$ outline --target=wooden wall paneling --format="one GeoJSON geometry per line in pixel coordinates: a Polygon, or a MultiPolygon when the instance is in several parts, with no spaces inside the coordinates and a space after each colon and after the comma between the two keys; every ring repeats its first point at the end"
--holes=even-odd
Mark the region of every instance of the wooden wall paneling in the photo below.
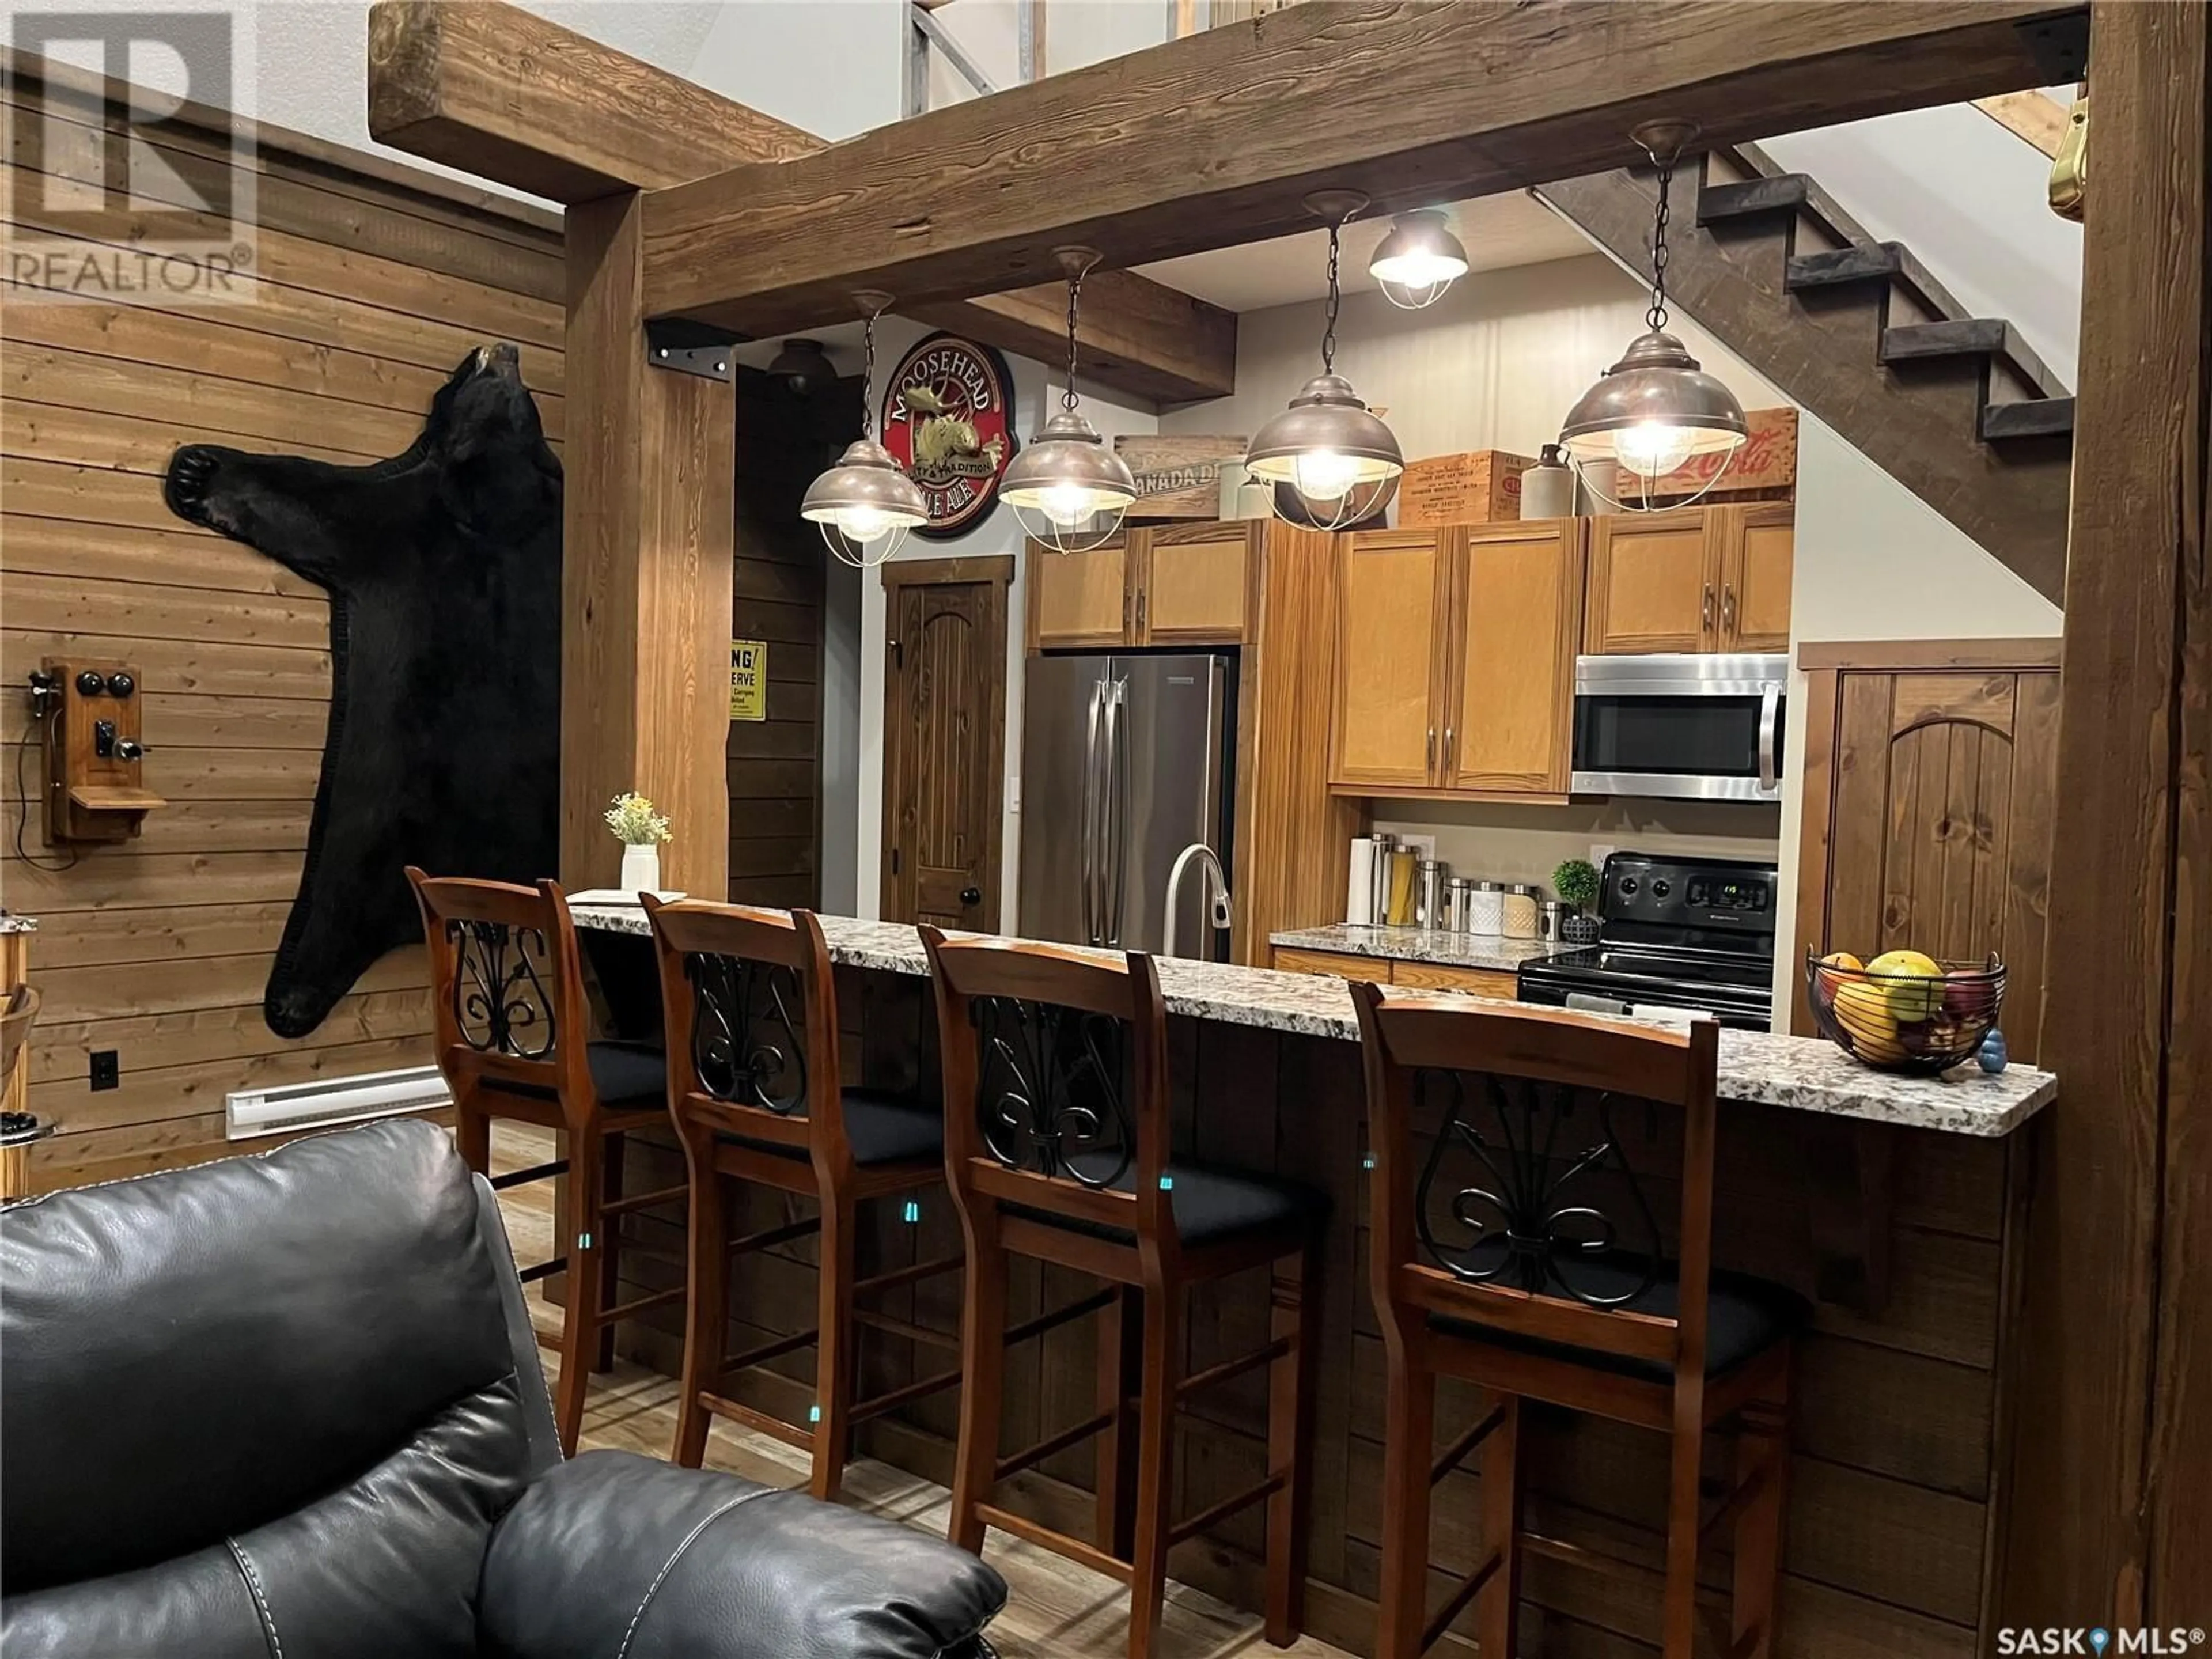
{"type": "Polygon", "coordinates": [[[2203,1323],[2212,1302],[2212,583],[2207,574],[2207,495],[2212,488],[2212,20],[2203,8],[2095,3],[2091,11],[2098,95],[2097,196],[2085,230],[2081,362],[2064,612],[2064,659],[2041,1057],[2062,1078],[2062,1100],[2029,1127],[2040,1175],[2030,1216],[2025,1330],[2011,1383],[2018,1391],[2007,1536],[1993,1617],[2001,1625],[2201,1626],[2205,1540],[2212,1530],[2212,1358],[2203,1323]]]}
{"type": "MultiPolygon", "coordinates": [[[[258,135],[262,258],[232,306],[58,301],[13,282],[0,301],[0,483],[5,487],[5,569],[0,569],[0,680],[16,685],[46,658],[131,664],[142,678],[149,785],[170,800],[134,841],[87,851],[72,868],[40,848],[35,865],[14,856],[16,814],[30,846],[43,839],[41,803],[21,800],[15,762],[36,773],[19,705],[0,732],[0,890],[11,907],[41,916],[49,1003],[27,1064],[35,1105],[60,1131],[35,1149],[33,1182],[43,1188],[223,1154],[222,1096],[249,1084],[342,1075],[426,1060],[430,1010],[418,950],[387,956],[307,1039],[280,1041],[262,1021],[261,993],[300,873],[327,715],[331,672],[325,593],[258,552],[175,519],[161,499],[161,477],[176,446],[203,441],[358,465],[406,448],[453,364],[487,338],[517,340],[550,434],[562,431],[558,222],[391,164],[268,130],[258,135]],[[89,1056],[115,1050],[120,1085],[92,1092],[89,1056]]],[[[0,94],[15,231],[40,229],[33,160],[81,175],[118,106],[59,70],[10,58],[19,73],[0,94]]],[[[186,186],[224,152],[232,117],[195,110],[161,127],[155,144],[186,186]]],[[[127,245],[137,231],[118,214],[98,234],[127,245]]]]}

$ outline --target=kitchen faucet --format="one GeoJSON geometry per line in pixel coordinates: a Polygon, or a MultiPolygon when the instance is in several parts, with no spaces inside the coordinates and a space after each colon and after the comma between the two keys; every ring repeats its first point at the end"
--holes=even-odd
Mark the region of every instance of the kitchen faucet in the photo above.
{"type": "Polygon", "coordinates": [[[1161,954],[1170,957],[1176,955],[1176,928],[1181,884],[1187,868],[1194,861],[1202,863],[1210,872],[1212,894],[1208,912],[1212,927],[1219,928],[1230,927],[1232,918],[1231,901],[1226,875],[1217,854],[1206,842],[1194,842],[1182,851],[1172,867],[1166,886],[1164,933],[1161,954]]]}

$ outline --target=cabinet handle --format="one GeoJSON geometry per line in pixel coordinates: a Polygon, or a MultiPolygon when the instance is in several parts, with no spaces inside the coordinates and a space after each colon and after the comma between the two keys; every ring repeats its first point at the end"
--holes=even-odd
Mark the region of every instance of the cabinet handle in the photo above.
{"type": "Polygon", "coordinates": [[[1146,629],[1148,609],[1148,589],[1139,591],[1137,600],[1137,629],[1141,633],[1146,629]]]}
{"type": "Polygon", "coordinates": [[[1723,586],[1722,612],[1723,630],[1732,635],[1735,627],[1736,611],[1736,599],[1733,583],[1723,586]]]}
{"type": "Polygon", "coordinates": [[[1427,731],[1425,754],[1425,765],[1433,773],[1436,759],[1436,730],[1431,725],[1427,731]]]}
{"type": "Polygon", "coordinates": [[[1448,725],[1444,739],[1444,761],[1447,770],[1450,768],[1455,750],[1455,729],[1448,725]]]}
{"type": "Polygon", "coordinates": [[[1133,596],[1125,590],[1122,619],[1122,624],[1125,635],[1132,630],[1132,621],[1133,611],[1133,596]]]}
{"type": "Polygon", "coordinates": [[[1703,585],[1701,604],[1701,625],[1710,629],[1713,622],[1713,585],[1709,581],[1703,585]]]}

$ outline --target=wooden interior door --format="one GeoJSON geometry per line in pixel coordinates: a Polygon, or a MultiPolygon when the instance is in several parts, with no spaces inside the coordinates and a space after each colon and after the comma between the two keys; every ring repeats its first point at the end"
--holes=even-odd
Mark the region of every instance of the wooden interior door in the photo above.
{"type": "MultiPolygon", "coordinates": [[[[1888,949],[1912,948],[1944,961],[1975,962],[1993,951],[2008,964],[2008,990],[2001,1021],[2013,1059],[2033,1060],[2039,1042],[2044,945],[2055,798],[2059,679],[2056,667],[1884,669],[1810,673],[1804,846],[1801,859],[1800,949],[1849,951],[1867,960],[1888,949]]],[[[1796,998],[1796,1030],[1813,1030],[1801,982],[1796,998]]]]}
{"type": "Polygon", "coordinates": [[[1712,651],[1717,644],[1719,563],[1717,525],[1710,524],[1706,510],[1694,508],[1650,514],[1616,514],[1592,520],[1583,650],[1593,654],[1712,651]]]}
{"type": "Polygon", "coordinates": [[[1565,795],[1571,781],[1575,659],[1580,641],[1583,588],[1583,520],[1570,519],[1472,526],[1465,531],[1449,616],[1454,628],[1452,714],[1442,744],[1445,781],[1453,791],[1565,795]]]}
{"type": "Polygon", "coordinates": [[[1136,533],[1142,539],[1144,557],[1138,569],[1137,642],[1147,644],[1235,644],[1242,640],[1245,628],[1251,532],[1249,524],[1237,522],[1153,527],[1136,533]]]}
{"type": "Polygon", "coordinates": [[[1790,644],[1794,555],[1795,505],[1790,502],[1757,502],[1711,509],[1723,520],[1722,579],[1722,649],[1753,653],[1786,652],[1790,644]]]}
{"type": "Polygon", "coordinates": [[[1032,648],[1109,648],[1125,643],[1132,600],[1127,588],[1128,552],[1123,538],[1116,538],[1099,548],[1085,553],[1062,554],[1034,541],[1028,542],[1030,642],[1032,648]]]}
{"type": "Polygon", "coordinates": [[[1435,781],[1441,695],[1437,643],[1449,585],[1443,549],[1450,531],[1421,529],[1357,532],[1339,537],[1339,627],[1332,705],[1333,783],[1423,788],[1435,781]]]}
{"type": "Polygon", "coordinates": [[[881,916],[886,920],[995,933],[1000,921],[1008,590],[1014,561],[1003,556],[894,562],[885,567],[887,653],[884,720],[884,771],[881,916]]]}

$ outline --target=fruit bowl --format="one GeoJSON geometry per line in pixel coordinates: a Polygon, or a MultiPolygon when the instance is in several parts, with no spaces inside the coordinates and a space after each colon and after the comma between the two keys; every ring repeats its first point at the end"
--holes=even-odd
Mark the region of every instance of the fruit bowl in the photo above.
{"type": "Polygon", "coordinates": [[[1845,954],[1817,960],[1808,951],[1805,969],[1811,1006],[1820,1032],[1857,1060],[1876,1070],[1932,1076],[1972,1060],[1999,1017],[2007,972],[1995,954],[1980,965],[1936,962],[1912,952],[1893,952],[1864,967],[1845,954]]]}

